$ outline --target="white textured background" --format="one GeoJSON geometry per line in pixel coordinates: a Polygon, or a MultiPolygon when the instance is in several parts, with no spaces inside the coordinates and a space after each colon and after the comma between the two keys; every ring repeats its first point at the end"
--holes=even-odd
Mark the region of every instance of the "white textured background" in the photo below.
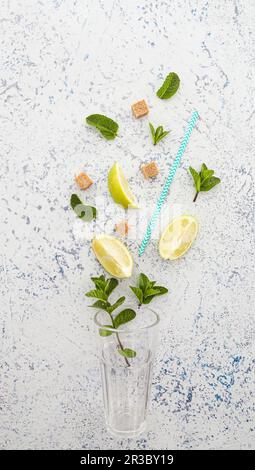
{"type": "MultiPolygon", "coordinates": [[[[212,1],[78,0],[11,0],[0,2],[0,125],[1,249],[0,262],[1,318],[0,448],[84,448],[91,449],[124,448],[138,449],[203,448],[254,448],[254,223],[255,37],[255,1],[216,0],[212,1]],[[201,224],[200,235],[193,248],[183,259],[173,263],[163,263],[156,250],[156,240],[151,243],[144,258],[138,261],[136,240],[127,242],[136,260],[136,274],[141,270],[169,287],[169,295],[153,305],[161,311],[162,329],[152,391],[152,412],[148,432],[137,439],[120,442],[107,434],[104,422],[92,316],[83,293],[90,288],[90,275],[102,272],[81,232],[84,227],[69,208],[70,194],[76,190],[73,181],[73,173],[85,169],[97,183],[85,194],[91,202],[101,193],[111,205],[106,186],[107,171],[115,160],[121,162],[143,207],[160,192],[167,169],[175,154],[186,122],[193,107],[197,108],[202,118],[194,134],[175,181],[167,204],[171,208],[196,214],[201,224]],[[191,203],[194,192],[187,169],[190,164],[197,169],[203,161],[221,177],[223,183],[209,193],[200,195],[195,206],[191,203]],[[171,135],[154,148],[149,139],[147,118],[137,121],[131,117],[130,104],[144,97],[150,105],[150,120],[172,130],[171,135]],[[120,123],[120,139],[107,143],[93,130],[83,125],[84,116],[96,112],[106,113],[120,123]],[[169,71],[177,71],[181,79],[181,90],[169,101],[158,100],[155,93],[169,71]],[[155,182],[145,182],[139,172],[140,163],[155,158],[162,172],[155,182]]],[[[109,215],[108,232],[112,232],[115,219],[109,215]]]]}

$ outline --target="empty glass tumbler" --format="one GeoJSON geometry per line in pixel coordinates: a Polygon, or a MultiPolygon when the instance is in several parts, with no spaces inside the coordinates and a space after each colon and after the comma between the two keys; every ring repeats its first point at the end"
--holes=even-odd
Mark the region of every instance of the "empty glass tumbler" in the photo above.
{"type": "Polygon", "coordinates": [[[134,436],[145,430],[151,383],[152,367],[157,337],[159,318],[158,314],[152,310],[144,306],[141,310],[137,312],[135,319],[130,322],[125,324],[118,328],[118,332],[109,326],[109,317],[107,313],[103,311],[97,312],[94,318],[97,330],[97,334],[99,349],[99,354],[103,391],[103,395],[106,423],[110,432],[119,435],[134,436]]]}

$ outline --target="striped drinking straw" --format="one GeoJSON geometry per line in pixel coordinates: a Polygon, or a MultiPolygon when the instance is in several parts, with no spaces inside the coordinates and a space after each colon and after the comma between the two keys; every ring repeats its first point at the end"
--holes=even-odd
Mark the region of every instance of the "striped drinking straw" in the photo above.
{"type": "Polygon", "coordinates": [[[151,235],[161,210],[161,208],[168,194],[170,186],[172,182],[178,167],[179,167],[181,159],[184,153],[188,143],[189,139],[197,121],[199,117],[198,111],[193,111],[192,115],[180,146],[174,161],[170,169],[168,176],[157,203],[156,207],[149,223],[143,240],[139,248],[138,253],[140,257],[143,253],[151,237],[151,235]]]}

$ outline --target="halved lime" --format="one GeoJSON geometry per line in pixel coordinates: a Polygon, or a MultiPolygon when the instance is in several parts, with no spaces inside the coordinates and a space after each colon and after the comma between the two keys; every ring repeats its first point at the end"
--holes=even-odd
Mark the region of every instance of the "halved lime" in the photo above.
{"type": "Polygon", "coordinates": [[[184,255],[188,250],[191,246],[197,235],[198,231],[198,223],[197,219],[192,216],[184,215],[175,219],[167,226],[162,235],[159,242],[159,252],[162,258],[172,260],[176,259],[184,255]]]}

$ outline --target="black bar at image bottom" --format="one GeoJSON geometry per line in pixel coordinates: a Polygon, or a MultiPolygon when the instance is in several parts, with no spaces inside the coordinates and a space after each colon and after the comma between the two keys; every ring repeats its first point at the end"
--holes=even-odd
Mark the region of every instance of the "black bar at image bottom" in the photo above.
{"type": "Polygon", "coordinates": [[[7,464],[15,463],[19,464],[24,463],[28,465],[46,464],[67,465],[72,465],[72,468],[83,468],[87,466],[93,467],[97,465],[103,468],[113,468],[120,465],[133,466],[137,466],[144,465],[181,467],[183,464],[196,466],[195,468],[201,465],[213,464],[218,465],[224,462],[224,460],[228,461],[228,465],[241,463],[243,465],[247,458],[249,461],[250,455],[248,450],[229,450],[134,450],[2,450],[0,453],[0,465],[7,464]]]}

